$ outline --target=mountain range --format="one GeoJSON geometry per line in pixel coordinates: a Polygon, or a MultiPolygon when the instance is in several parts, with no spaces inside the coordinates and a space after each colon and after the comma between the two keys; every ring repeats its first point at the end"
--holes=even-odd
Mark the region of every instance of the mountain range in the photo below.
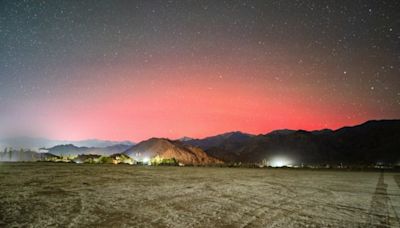
{"type": "Polygon", "coordinates": [[[400,162],[400,120],[375,120],[351,127],[345,127],[335,130],[325,129],[316,131],[294,130],[280,130],[271,132],[267,134],[255,135],[251,135],[239,132],[233,132],[202,139],[186,140],[185,144],[202,148],[206,153],[218,159],[228,162],[242,162],[249,163],[260,162],[265,159],[270,160],[276,157],[283,157],[288,158],[297,164],[336,164],[340,163],[349,164],[369,164],[378,162],[393,163],[391,164],[400,162]]]}
{"type": "MultiPolygon", "coordinates": [[[[388,163],[396,165],[400,165],[400,120],[371,120],[359,125],[341,128],[336,130],[325,129],[313,131],[282,129],[273,131],[267,134],[253,135],[236,131],[199,139],[186,137],[176,140],[161,138],[152,138],[141,142],[137,144],[95,140],[79,141],[75,144],[64,144],[47,147],[45,153],[57,155],[67,155],[90,154],[109,155],[123,153],[137,160],[146,160],[157,156],[168,159],[173,158],[184,164],[208,164],[225,162],[226,163],[259,163],[273,160],[277,158],[284,158],[294,165],[346,164],[357,165],[369,165],[379,163],[388,163]],[[104,147],[92,146],[94,145],[101,145],[104,147]],[[91,145],[89,146],[77,146],[79,145],[91,145]]],[[[15,149],[16,156],[2,154],[4,158],[13,157],[12,161],[20,157],[31,160],[42,155],[29,154],[25,156],[15,149]]],[[[31,147],[24,147],[32,149],[33,145],[27,141],[23,142],[31,147]]],[[[39,141],[34,139],[34,145],[38,146],[39,141]]]]}
{"type": "Polygon", "coordinates": [[[24,148],[23,149],[39,150],[37,149],[42,148],[49,148],[54,147],[60,145],[67,145],[71,144],[78,147],[93,147],[97,148],[104,147],[108,147],[116,145],[134,145],[134,143],[130,141],[112,141],[106,140],[90,139],[77,141],[61,140],[54,140],[45,138],[35,137],[17,136],[19,137],[11,137],[0,139],[0,150],[4,150],[5,147],[10,147],[18,149],[24,148]]]}

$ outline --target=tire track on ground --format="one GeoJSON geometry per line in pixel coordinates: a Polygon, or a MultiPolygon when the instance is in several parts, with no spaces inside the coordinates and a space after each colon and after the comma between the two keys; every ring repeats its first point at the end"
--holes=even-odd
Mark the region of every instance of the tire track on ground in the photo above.
{"type": "Polygon", "coordinates": [[[373,194],[369,211],[369,219],[368,223],[377,227],[390,227],[390,223],[389,221],[390,217],[389,210],[389,200],[390,200],[387,193],[387,189],[388,185],[384,183],[384,172],[382,171],[379,177],[376,187],[375,191],[373,194]]]}

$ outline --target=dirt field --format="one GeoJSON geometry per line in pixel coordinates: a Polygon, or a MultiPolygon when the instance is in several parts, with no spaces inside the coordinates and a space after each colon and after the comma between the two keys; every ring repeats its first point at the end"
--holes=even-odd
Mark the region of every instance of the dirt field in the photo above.
{"type": "Polygon", "coordinates": [[[44,163],[0,163],[0,227],[22,226],[35,227],[175,227],[400,227],[400,173],[327,171],[267,169],[170,167],[139,167],[124,165],[87,165],[44,163]]]}

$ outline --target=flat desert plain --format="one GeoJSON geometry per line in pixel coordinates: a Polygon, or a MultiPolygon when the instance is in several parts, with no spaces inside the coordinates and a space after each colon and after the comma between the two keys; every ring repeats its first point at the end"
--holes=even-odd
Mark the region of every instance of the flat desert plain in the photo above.
{"type": "Polygon", "coordinates": [[[319,170],[274,169],[218,168],[192,167],[157,167],[143,166],[42,163],[0,163],[0,227],[182,227],[400,227],[400,173],[383,172],[360,172],[319,170]]]}

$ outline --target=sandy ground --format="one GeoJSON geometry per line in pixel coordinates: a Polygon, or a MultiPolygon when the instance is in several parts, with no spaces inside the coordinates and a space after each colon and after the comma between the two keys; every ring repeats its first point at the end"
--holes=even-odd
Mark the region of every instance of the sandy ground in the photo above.
{"type": "Polygon", "coordinates": [[[400,227],[400,173],[328,171],[269,169],[172,167],[139,167],[124,165],[87,165],[44,163],[0,163],[0,227],[24,226],[29,227],[400,227]]]}

